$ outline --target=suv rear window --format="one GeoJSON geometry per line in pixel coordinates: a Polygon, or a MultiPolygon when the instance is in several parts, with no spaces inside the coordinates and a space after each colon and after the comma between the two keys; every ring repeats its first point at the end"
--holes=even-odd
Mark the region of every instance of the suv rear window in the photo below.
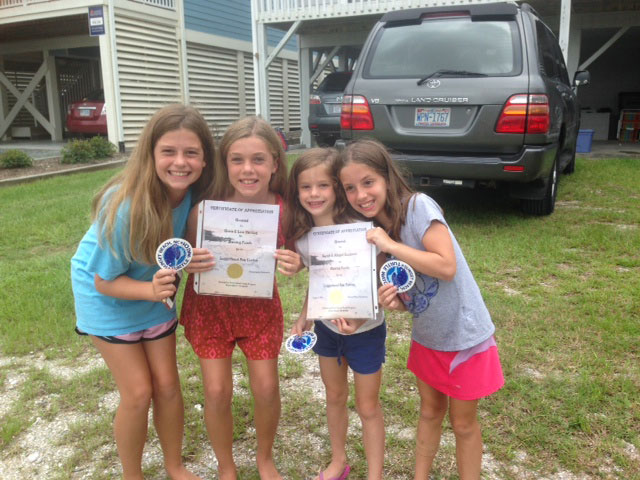
{"type": "Polygon", "coordinates": [[[521,50],[516,21],[472,21],[470,16],[457,16],[453,17],[428,18],[417,24],[404,24],[388,25],[379,30],[363,73],[366,78],[404,78],[421,77],[440,70],[449,70],[473,72],[489,76],[511,76],[519,74],[522,68],[521,50]]]}
{"type": "Polygon", "coordinates": [[[343,92],[351,77],[351,72],[346,73],[333,73],[328,75],[321,83],[318,88],[319,91],[334,92],[343,92]]]}

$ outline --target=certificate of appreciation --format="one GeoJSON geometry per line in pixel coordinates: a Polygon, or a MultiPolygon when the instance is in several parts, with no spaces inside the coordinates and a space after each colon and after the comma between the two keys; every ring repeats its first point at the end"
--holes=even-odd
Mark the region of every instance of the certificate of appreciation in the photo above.
{"type": "Polygon", "coordinates": [[[196,293],[202,294],[247,297],[272,298],[274,281],[275,265],[274,253],[276,249],[279,213],[279,205],[240,203],[205,200],[198,205],[198,226],[196,247],[206,248],[214,254],[215,264],[213,270],[194,275],[194,289],[196,293]]]}
{"type": "Polygon", "coordinates": [[[307,318],[312,319],[332,319],[336,318],[363,319],[375,318],[378,310],[377,296],[376,251],[375,245],[368,243],[366,239],[366,231],[374,227],[371,221],[312,228],[308,234],[309,244],[309,289],[307,318]]]}

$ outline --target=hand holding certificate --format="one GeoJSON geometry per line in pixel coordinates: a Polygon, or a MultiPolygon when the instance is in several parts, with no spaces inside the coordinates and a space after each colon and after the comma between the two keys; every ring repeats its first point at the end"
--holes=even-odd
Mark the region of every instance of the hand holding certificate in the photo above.
{"type": "Polygon", "coordinates": [[[272,298],[275,267],[274,253],[276,249],[279,212],[279,205],[225,202],[206,200],[199,204],[197,237],[196,246],[209,249],[214,254],[216,262],[213,270],[195,274],[194,287],[196,293],[201,294],[267,298],[272,298]]]}
{"type": "Polygon", "coordinates": [[[333,319],[337,318],[360,319],[374,318],[378,310],[377,295],[376,255],[375,246],[366,241],[366,232],[373,227],[371,222],[355,223],[312,228],[309,233],[309,290],[307,319],[333,319]]]}

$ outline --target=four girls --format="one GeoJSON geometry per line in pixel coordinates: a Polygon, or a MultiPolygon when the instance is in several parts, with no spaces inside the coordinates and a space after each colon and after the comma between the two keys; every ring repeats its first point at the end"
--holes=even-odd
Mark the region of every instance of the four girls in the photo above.
{"type": "MultiPolygon", "coordinates": [[[[113,375],[121,397],[114,421],[114,433],[125,479],[142,479],[141,458],[147,432],[147,414],[150,403],[168,474],[173,480],[198,478],[183,467],[181,456],[184,414],[175,354],[176,312],[160,302],[175,293],[175,271],[156,268],[153,254],[162,240],[181,235],[195,245],[198,202],[203,199],[248,203],[281,205],[277,247],[295,244],[295,249],[277,249],[278,270],[289,276],[310,263],[307,236],[310,228],[369,219],[376,223],[366,236],[384,256],[404,261],[416,270],[416,285],[401,295],[393,285],[379,287],[379,304],[390,310],[407,310],[414,316],[408,367],[416,376],[421,403],[416,445],[415,480],[427,478],[439,444],[442,420],[448,411],[455,436],[459,475],[462,480],[479,479],[482,453],[481,433],[477,418],[477,400],[498,390],[504,384],[492,322],[478,287],[439,207],[429,196],[412,191],[381,144],[370,139],[353,142],[341,153],[333,149],[312,149],[302,154],[293,166],[288,183],[286,159],[280,140],[268,123],[257,117],[247,117],[234,123],[222,137],[219,156],[205,120],[192,108],[173,104],[157,112],[147,124],[124,171],[104,186],[92,203],[92,224],[71,261],[78,333],[90,335],[113,375]]],[[[272,299],[196,295],[191,274],[184,293],[180,322],[200,362],[205,394],[204,422],[218,462],[218,479],[236,480],[238,475],[232,453],[233,421],[231,406],[233,393],[232,352],[237,344],[247,359],[257,441],[256,463],[261,480],[281,479],[271,454],[281,410],[277,363],[284,329],[282,308],[276,284],[272,299]]],[[[329,464],[316,479],[345,480],[350,473],[345,447],[348,423],[348,366],[354,373],[356,408],[361,420],[369,480],[383,478],[384,426],[379,394],[385,351],[386,327],[382,311],[375,319],[315,321],[321,375],[326,391],[326,409],[332,456],[329,464]]],[[[196,248],[188,273],[206,272],[215,264],[214,252],[196,248]]],[[[310,326],[305,305],[291,332],[298,334],[310,326]]]]}

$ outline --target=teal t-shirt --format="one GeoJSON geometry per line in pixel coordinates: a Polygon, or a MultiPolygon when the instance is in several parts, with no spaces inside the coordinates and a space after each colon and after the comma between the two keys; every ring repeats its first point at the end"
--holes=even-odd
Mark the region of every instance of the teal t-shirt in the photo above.
{"type": "MultiPolygon", "coordinates": [[[[128,244],[129,232],[129,201],[122,204],[118,212],[114,227],[113,250],[106,239],[99,240],[99,226],[94,222],[81,241],[75,254],[71,260],[71,275],[77,321],[76,326],[82,332],[100,336],[115,336],[140,331],[171,320],[177,316],[175,306],[170,310],[161,302],[152,302],[140,300],[125,300],[104,295],[95,290],[94,275],[98,274],[102,279],[111,281],[123,274],[140,281],[151,281],[159,266],[128,261],[123,253],[128,244]],[[115,256],[112,250],[120,253],[115,256]]],[[[173,237],[184,237],[188,215],[191,207],[191,194],[189,190],[180,205],[173,210],[173,237]]]]}

